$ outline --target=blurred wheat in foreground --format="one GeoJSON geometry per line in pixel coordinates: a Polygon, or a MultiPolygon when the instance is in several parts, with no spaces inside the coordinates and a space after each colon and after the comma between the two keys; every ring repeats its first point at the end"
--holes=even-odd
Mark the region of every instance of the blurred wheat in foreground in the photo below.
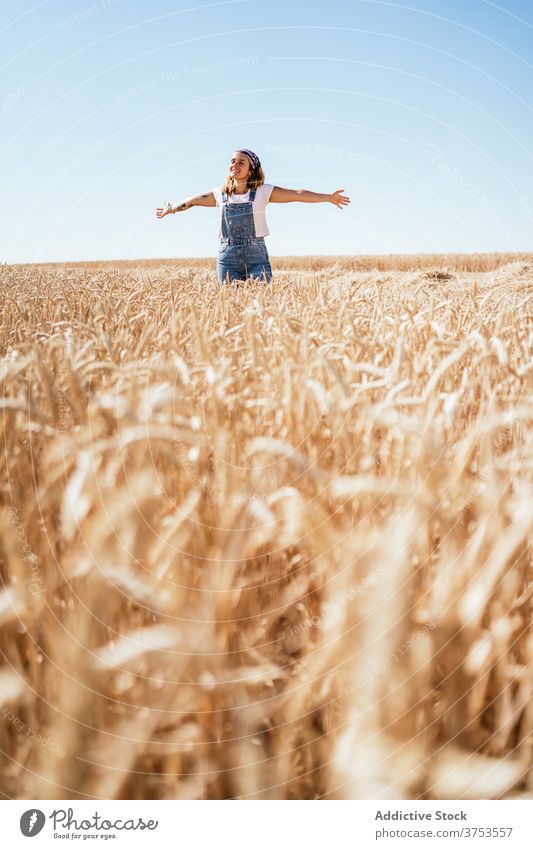
{"type": "Polygon", "coordinates": [[[1,789],[7,798],[290,798],[495,798],[532,796],[533,586],[528,543],[532,520],[530,315],[533,257],[505,259],[434,258],[368,266],[352,258],[276,261],[274,285],[218,288],[211,263],[196,261],[2,267],[2,478],[0,499],[1,789]]]}

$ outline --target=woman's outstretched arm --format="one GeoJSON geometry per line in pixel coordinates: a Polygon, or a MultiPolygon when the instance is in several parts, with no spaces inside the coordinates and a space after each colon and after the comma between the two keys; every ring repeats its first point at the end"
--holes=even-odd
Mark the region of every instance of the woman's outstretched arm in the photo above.
{"type": "Polygon", "coordinates": [[[190,197],[186,199],[178,204],[170,204],[167,206],[159,208],[156,211],[157,218],[161,218],[173,213],[187,210],[195,206],[212,207],[216,207],[216,202],[213,191],[190,197]]]}
{"type": "Polygon", "coordinates": [[[343,189],[337,190],[331,194],[323,194],[305,190],[296,190],[286,189],[275,185],[270,196],[270,201],[276,203],[300,202],[311,203],[329,202],[335,204],[338,208],[342,208],[350,203],[350,199],[346,196],[342,195],[343,189]]]}

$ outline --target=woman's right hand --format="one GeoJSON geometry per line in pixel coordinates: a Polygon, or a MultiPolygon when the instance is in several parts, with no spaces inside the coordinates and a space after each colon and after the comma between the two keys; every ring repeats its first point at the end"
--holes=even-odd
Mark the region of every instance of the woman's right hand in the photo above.
{"type": "Polygon", "coordinates": [[[157,218],[162,218],[169,214],[172,214],[173,210],[172,203],[171,205],[168,201],[164,206],[164,207],[159,208],[156,210],[156,214],[157,218]]]}

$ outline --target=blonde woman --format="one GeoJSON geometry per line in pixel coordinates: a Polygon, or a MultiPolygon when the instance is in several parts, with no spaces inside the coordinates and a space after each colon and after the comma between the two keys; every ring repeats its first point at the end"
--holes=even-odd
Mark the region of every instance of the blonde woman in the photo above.
{"type": "Polygon", "coordinates": [[[264,174],[258,157],[252,150],[242,149],[234,152],[231,158],[229,169],[224,185],[206,193],[188,198],[175,206],[169,203],[155,212],[158,218],[197,206],[212,207],[219,206],[221,210],[219,237],[220,241],[217,259],[217,277],[221,284],[244,280],[250,277],[257,278],[264,282],[272,282],[272,271],[264,238],[270,234],[266,223],[265,209],[268,202],[279,203],[297,202],[312,203],[329,202],[341,209],[350,203],[350,199],[342,194],[344,189],[337,190],[331,194],[322,194],[306,190],[292,190],[265,183],[264,174]]]}

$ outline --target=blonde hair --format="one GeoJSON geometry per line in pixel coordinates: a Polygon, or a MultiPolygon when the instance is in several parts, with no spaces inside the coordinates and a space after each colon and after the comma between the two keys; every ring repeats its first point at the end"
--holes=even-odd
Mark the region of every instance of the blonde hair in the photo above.
{"type": "MultiPolygon", "coordinates": [[[[253,167],[247,156],[246,158],[251,168],[247,181],[247,190],[257,189],[257,188],[265,183],[265,177],[261,165],[256,168],[253,167]]],[[[237,182],[228,170],[228,174],[222,187],[222,191],[230,195],[236,191],[237,186],[237,182]]],[[[237,149],[237,152],[244,153],[244,151],[237,149]]]]}

